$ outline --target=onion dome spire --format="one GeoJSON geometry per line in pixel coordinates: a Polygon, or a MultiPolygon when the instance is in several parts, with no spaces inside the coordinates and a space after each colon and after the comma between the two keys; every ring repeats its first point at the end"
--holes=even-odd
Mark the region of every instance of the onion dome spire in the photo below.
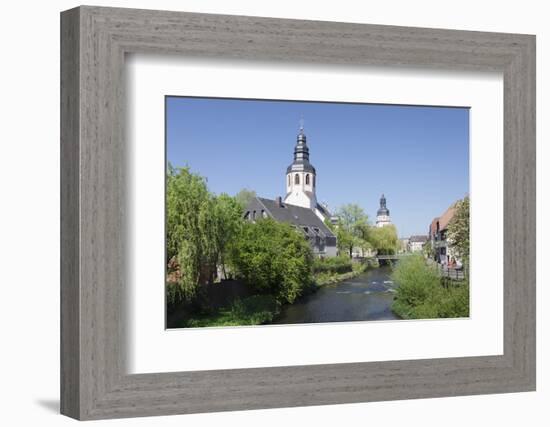
{"type": "Polygon", "coordinates": [[[293,162],[287,169],[287,173],[294,171],[306,171],[310,172],[315,173],[315,169],[309,162],[309,148],[307,145],[307,139],[304,130],[304,122],[303,117],[300,121],[300,125],[299,132],[297,136],[297,141],[294,150],[294,158],[293,162]]]}
{"type": "Polygon", "coordinates": [[[380,207],[378,211],[377,210],[377,215],[380,216],[384,215],[389,216],[389,211],[386,206],[386,199],[384,194],[383,193],[380,199],[380,207]]]}

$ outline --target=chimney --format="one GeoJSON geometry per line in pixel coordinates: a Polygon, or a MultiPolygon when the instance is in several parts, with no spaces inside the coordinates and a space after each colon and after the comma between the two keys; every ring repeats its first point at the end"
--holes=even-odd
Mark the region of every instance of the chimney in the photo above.
{"type": "Polygon", "coordinates": [[[277,206],[282,207],[284,207],[282,201],[282,197],[280,196],[279,195],[276,199],[277,206]]]}

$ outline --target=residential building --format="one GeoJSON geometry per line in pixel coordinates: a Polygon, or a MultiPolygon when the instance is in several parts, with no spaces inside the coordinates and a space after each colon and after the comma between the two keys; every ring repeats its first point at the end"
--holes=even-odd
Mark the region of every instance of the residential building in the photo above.
{"type": "Polygon", "coordinates": [[[423,250],[424,246],[428,240],[428,236],[424,235],[412,235],[408,240],[408,250],[411,252],[420,252],[423,250]]]}
{"type": "Polygon", "coordinates": [[[451,246],[448,236],[448,227],[455,213],[454,203],[439,217],[433,219],[429,227],[429,233],[428,237],[433,249],[433,259],[438,263],[444,265],[452,265],[461,266],[461,261],[451,246]]]}
{"type": "Polygon", "coordinates": [[[409,238],[399,238],[399,252],[408,252],[409,250],[409,238]]]}
{"type": "Polygon", "coordinates": [[[315,255],[323,257],[332,257],[337,255],[336,237],[320,218],[315,213],[312,209],[294,205],[288,203],[284,203],[279,196],[276,200],[272,200],[259,197],[254,197],[250,202],[245,212],[245,218],[251,221],[255,221],[264,218],[271,218],[277,221],[291,224],[307,239],[311,246],[315,255]]]}

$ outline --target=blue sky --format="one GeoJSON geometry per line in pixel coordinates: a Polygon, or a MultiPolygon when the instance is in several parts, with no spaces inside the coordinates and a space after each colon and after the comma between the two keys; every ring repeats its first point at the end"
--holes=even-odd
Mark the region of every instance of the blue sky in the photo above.
{"type": "Polygon", "coordinates": [[[310,160],[317,170],[317,201],[328,203],[332,212],[345,203],[359,203],[374,223],[381,193],[385,194],[392,219],[401,238],[415,234],[426,234],[431,220],[442,213],[454,201],[465,196],[469,190],[469,110],[465,108],[425,107],[367,104],[357,104],[167,97],[166,108],[167,161],[176,166],[185,166],[207,178],[209,189],[216,193],[224,192],[233,195],[243,188],[254,189],[259,196],[270,198],[284,196],[286,167],[291,163],[301,116],[310,152],[310,160]]]}

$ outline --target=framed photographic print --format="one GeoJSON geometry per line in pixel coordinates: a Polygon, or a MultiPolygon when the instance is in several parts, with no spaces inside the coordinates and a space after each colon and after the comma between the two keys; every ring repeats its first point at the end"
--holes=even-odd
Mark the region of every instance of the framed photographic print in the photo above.
{"type": "Polygon", "coordinates": [[[61,412],[78,420],[236,410],[535,390],[535,36],[94,7],[84,6],[61,13],[61,117],[62,123],[61,412]]]}

